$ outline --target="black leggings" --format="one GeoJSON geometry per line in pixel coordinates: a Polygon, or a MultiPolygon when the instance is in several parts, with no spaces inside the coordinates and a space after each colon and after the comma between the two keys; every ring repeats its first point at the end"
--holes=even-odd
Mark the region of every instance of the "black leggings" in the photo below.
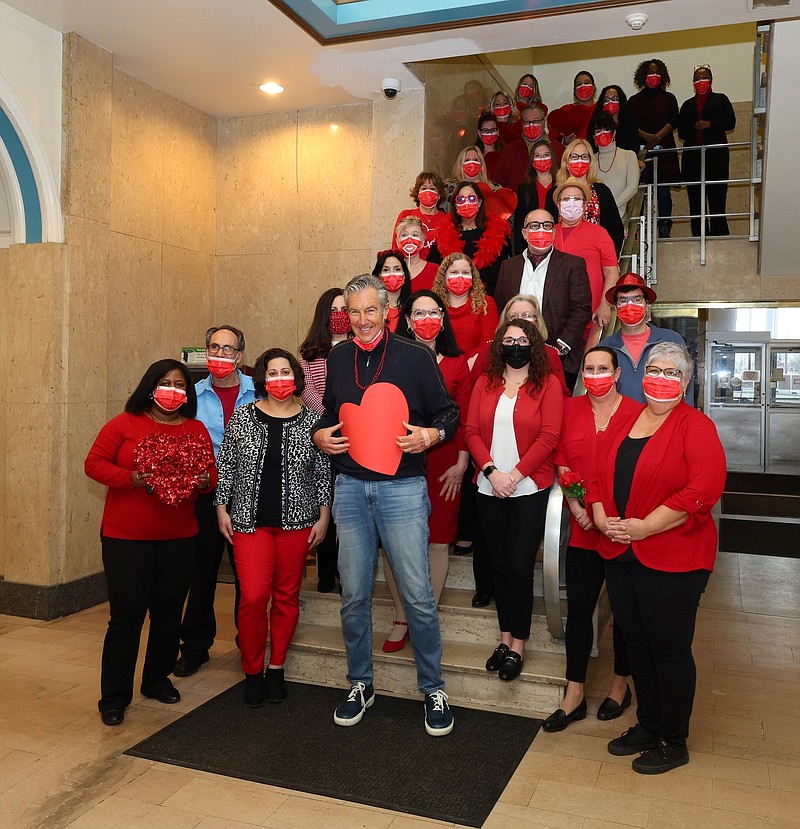
{"type": "Polygon", "coordinates": [[[622,624],[638,703],[637,714],[638,722],[647,730],[676,745],[684,744],[688,734],[696,683],[696,669],[691,649],[698,605],[709,579],[710,571],[668,572],[648,568],[635,559],[622,561],[614,559],[605,562],[607,588],[615,617],[622,624]]]}
{"type": "MultiPolygon", "coordinates": [[[[567,666],[566,679],[573,682],[584,683],[593,640],[592,616],[605,580],[605,561],[596,551],[569,546],[566,555],[566,581],[568,609],[565,638],[567,666]]],[[[628,676],[630,671],[621,623],[615,618],[613,629],[614,673],[619,676],[628,676]]]]}
{"type": "Polygon", "coordinates": [[[529,639],[533,606],[533,580],[535,556],[543,535],[549,488],[530,495],[507,498],[500,498],[477,493],[478,514],[487,548],[491,567],[493,588],[500,631],[508,633],[515,639],[524,640],[529,639]]]}

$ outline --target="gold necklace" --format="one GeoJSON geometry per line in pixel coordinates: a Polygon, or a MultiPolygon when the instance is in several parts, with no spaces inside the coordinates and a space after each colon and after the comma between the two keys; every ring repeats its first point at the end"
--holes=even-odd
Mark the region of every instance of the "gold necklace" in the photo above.
{"type": "Polygon", "coordinates": [[[607,419],[604,425],[600,426],[597,422],[597,415],[593,412],[594,416],[594,420],[596,431],[605,431],[609,424],[611,419],[617,410],[620,404],[622,399],[622,395],[618,395],[615,403],[610,414],[607,419]]]}
{"type": "Polygon", "coordinates": [[[183,422],[183,417],[179,415],[179,417],[172,421],[168,421],[160,420],[155,417],[151,411],[146,412],[154,423],[162,425],[181,425],[183,422]]]}

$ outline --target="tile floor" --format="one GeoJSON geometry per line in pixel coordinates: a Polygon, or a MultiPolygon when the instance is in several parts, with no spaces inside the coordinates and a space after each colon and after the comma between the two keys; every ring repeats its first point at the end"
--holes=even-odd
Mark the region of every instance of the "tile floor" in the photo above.
{"type": "MultiPolygon", "coordinates": [[[[606,741],[634,722],[632,711],[616,722],[602,723],[591,717],[557,735],[539,734],[485,825],[486,829],[545,827],[588,829],[631,826],[654,829],[800,827],[800,560],[721,554],[700,612],[695,647],[699,678],[688,766],[651,779],[631,771],[629,758],[612,758],[605,750],[606,741]]],[[[221,634],[210,662],[194,677],[178,681],[184,700],[172,708],[138,697],[120,728],[103,727],[96,710],[100,648],[107,615],[103,605],[61,620],[39,622],[0,615],[0,828],[5,829],[152,829],[247,829],[253,827],[417,829],[443,824],[382,810],[155,763],[121,754],[127,748],[240,679],[230,614],[232,588],[220,585],[221,634]]],[[[590,704],[595,707],[604,694],[610,664],[606,647],[590,669],[590,704]]]]}

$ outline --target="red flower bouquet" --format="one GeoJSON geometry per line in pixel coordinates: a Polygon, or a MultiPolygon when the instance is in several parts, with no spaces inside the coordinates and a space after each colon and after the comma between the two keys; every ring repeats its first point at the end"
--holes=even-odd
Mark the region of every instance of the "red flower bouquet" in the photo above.
{"type": "Polygon", "coordinates": [[[182,434],[178,435],[151,433],[139,442],[134,451],[134,461],[140,471],[152,474],[147,486],[164,503],[172,507],[190,497],[197,489],[195,478],[208,471],[214,462],[214,456],[206,441],[196,434],[182,434]]]}
{"type": "Polygon", "coordinates": [[[578,499],[581,505],[584,506],[584,501],[586,490],[582,477],[577,473],[572,471],[568,471],[559,476],[559,484],[564,497],[578,499]]]}

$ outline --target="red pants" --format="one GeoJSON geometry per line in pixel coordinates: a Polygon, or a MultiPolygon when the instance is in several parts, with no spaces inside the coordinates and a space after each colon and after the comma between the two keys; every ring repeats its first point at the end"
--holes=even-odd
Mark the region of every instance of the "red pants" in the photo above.
{"type": "Polygon", "coordinates": [[[271,632],[270,663],[279,666],[283,664],[299,619],[299,595],[304,564],[309,549],[308,540],[311,529],[291,530],[269,527],[258,527],[254,533],[234,533],[233,550],[241,592],[238,621],[239,646],[241,651],[243,671],[248,675],[262,672],[264,667],[268,626],[267,609],[271,599],[269,615],[269,628],[271,632]]]}

